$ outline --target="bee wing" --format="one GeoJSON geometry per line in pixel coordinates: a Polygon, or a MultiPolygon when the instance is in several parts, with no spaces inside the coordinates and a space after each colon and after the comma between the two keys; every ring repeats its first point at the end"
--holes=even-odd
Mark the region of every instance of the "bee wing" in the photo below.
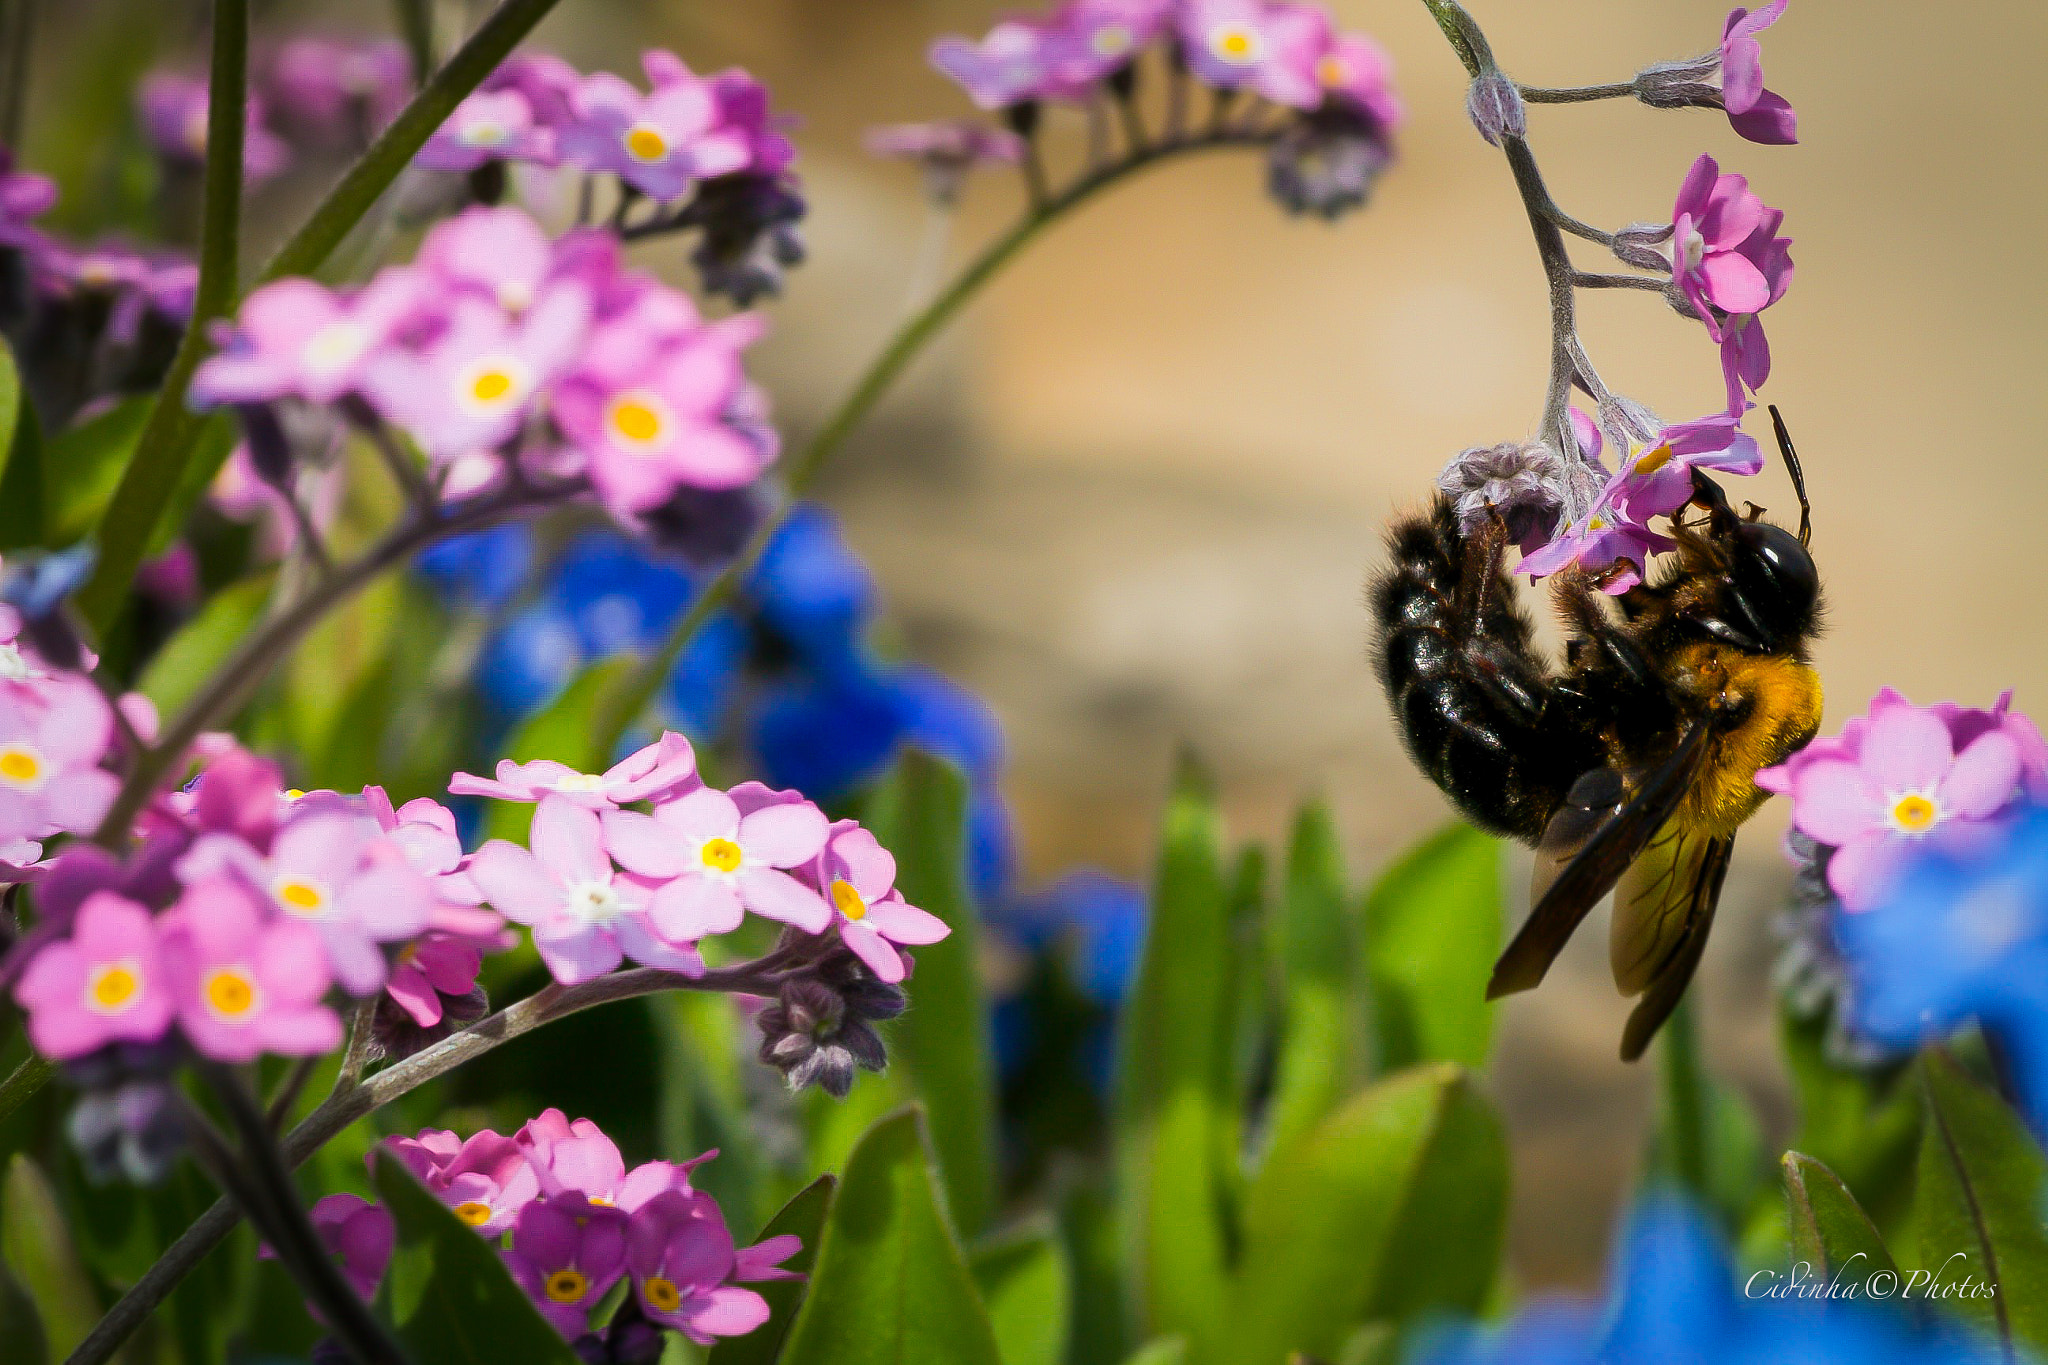
{"type": "Polygon", "coordinates": [[[1540,843],[1532,892],[1534,909],[1496,964],[1486,993],[1489,999],[1535,987],[1590,909],[1611,890],[1671,815],[1692,784],[1706,750],[1707,724],[1695,719],[1682,734],[1673,753],[1645,773],[1632,776],[1607,767],[1583,774],[1546,827],[1540,843]]]}
{"type": "MultiPolygon", "coordinates": [[[[1641,889],[1656,899],[1637,902],[1631,893],[1626,906],[1633,913],[1640,904],[1656,925],[1631,937],[1631,979],[1641,978],[1636,986],[1623,985],[1624,991],[1645,990],[1625,1028],[1620,1057],[1627,1062],[1636,1060],[1678,1004],[1703,955],[1732,851],[1732,838],[1704,838],[1696,835],[1678,840],[1670,860],[1672,876],[1653,871],[1645,875],[1641,889]],[[1639,949],[1649,956],[1633,956],[1639,949]]],[[[1617,907],[1615,940],[1617,982],[1621,982],[1622,909],[1617,907]]],[[[1632,870],[1627,890],[1634,891],[1639,880],[1632,870]]],[[[1646,857],[1637,869],[1656,860],[1646,857]]]]}

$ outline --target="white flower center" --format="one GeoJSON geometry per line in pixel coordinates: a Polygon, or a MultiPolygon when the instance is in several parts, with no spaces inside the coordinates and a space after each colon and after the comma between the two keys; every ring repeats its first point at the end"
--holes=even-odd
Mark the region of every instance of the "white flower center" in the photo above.
{"type": "Polygon", "coordinates": [[[15,643],[9,642],[0,643],[0,680],[15,681],[26,681],[41,675],[39,671],[32,668],[15,643]]]}
{"type": "Polygon", "coordinates": [[[1682,271],[1688,273],[1697,270],[1702,263],[1706,252],[1706,245],[1702,234],[1695,228],[1688,230],[1679,245],[1682,271]]]}
{"type": "Polygon", "coordinates": [[[600,791],[603,785],[601,776],[577,772],[565,775],[555,783],[555,789],[560,792],[579,793],[592,793],[600,791]]]}
{"type": "Polygon", "coordinates": [[[568,909],[587,924],[599,925],[607,922],[622,912],[625,907],[615,888],[608,882],[589,881],[576,884],[569,888],[566,899],[568,909]]]}
{"type": "Polygon", "coordinates": [[[352,321],[337,321],[320,328],[306,341],[302,354],[302,363],[307,370],[323,377],[337,375],[356,361],[368,347],[372,339],[368,329],[352,321]]]}
{"type": "Polygon", "coordinates": [[[502,145],[510,138],[510,131],[505,125],[486,119],[472,122],[460,131],[459,140],[465,145],[476,148],[494,148],[502,145]]]}

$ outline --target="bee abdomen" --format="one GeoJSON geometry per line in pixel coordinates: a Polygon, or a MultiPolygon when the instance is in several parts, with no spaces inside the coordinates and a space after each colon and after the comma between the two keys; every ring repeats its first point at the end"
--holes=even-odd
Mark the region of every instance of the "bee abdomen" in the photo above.
{"type": "Polygon", "coordinates": [[[1472,552],[1447,500],[1439,498],[1430,513],[1396,520],[1389,537],[1393,563],[1375,584],[1372,603],[1378,628],[1374,661],[1405,742],[1420,766],[1468,819],[1489,831],[1533,842],[1580,772],[1600,761],[1588,740],[1562,721],[1541,666],[1528,651],[1529,624],[1513,606],[1513,585],[1505,574],[1472,552]],[[1467,585],[1467,576],[1487,573],[1493,581],[1467,585]]]}

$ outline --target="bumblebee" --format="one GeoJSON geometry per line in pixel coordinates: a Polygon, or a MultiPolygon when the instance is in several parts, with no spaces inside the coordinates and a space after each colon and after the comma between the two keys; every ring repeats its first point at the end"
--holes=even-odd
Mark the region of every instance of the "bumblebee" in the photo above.
{"type": "Polygon", "coordinates": [[[1502,562],[1507,536],[1500,520],[1467,536],[1447,498],[1391,526],[1392,565],[1373,585],[1376,667],[1407,747],[1420,767],[1474,825],[1537,847],[1532,911],[1493,969],[1488,999],[1534,987],[1594,904],[1615,889],[1610,962],[1620,992],[1640,999],[1625,1028],[1620,1055],[1634,1061],[1678,1003],[1703,954],[1737,830],[1766,799],[1753,776],[1809,742],[1823,710],[1820,680],[1807,659],[1821,616],[1820,581],[1810,553],[1810,509],[1795,451],[1774,407],[1772,420],[1802,508],[1799,533],[1733,510],[1718,483],[1695,469],[1691,500],[1672,517],[1676,562],[1650,582],[1608,599],[1576,571],[1557,576],[1552,595],[1569,631],[1562,670],[1553,670],[1531,649],[1531,626],[1502,562]]]}

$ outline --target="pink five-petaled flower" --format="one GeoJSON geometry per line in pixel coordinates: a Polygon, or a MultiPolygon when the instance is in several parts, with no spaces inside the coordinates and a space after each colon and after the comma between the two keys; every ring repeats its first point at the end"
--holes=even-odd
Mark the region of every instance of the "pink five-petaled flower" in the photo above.
{"type": "Polygon", "coordinates": [[[1189,0],[1179,16],[1180,34],[1189,70],[1204,83],[1225,90],[1248,88],[1273,102],[1297,108],[1315,108],[1323,100],[1323,84],[1316,69],[1331,43],[1328,15],[1316,7],[1256,0],[1189,0]]]}
{"type": "Polygon", "coordinates": [[[553,794],[582,807],[600,811],[640,800],[663,800],[702,784],[696,776],[694,752],[686,736],[666,730],[659,740],[632,753],[601,775],[584,774],[553,760],[538,759],[522,764],[503,759],[497,766],[494,780],[466,773],[455,773],[448,786],[451,794],[486,796],[508,801],[533,802],[553,794]]]}
{"type": "Polygon", "coordinates": [[[608,842],[621,865],[658,884],[649,913],[665,936],[688,942],[737,928],[746,910],[817,933],[831,922],[831,911],[819,894],[786,871],[811,862],[824,846],[829,824],[820,809],[793,792],[776,792],[759,783],[745,783],[727,793],[705,787],[657,806],[651,816],[629,811],[610,812],[604,817],[608,842]]]}
{"type": "Polygon", "coordinates": [[[464,99],[421,149],[415,160],[426,169],[467,173],[493,159],[550,164],[554,158],[554,137],[550,129],[537,125],[528,98],[515,89],[475,92],[464,99]]]}
{"type": "Polygon", "coordinates": [[[718,96],[711,85],[689,73],[673,55],[652,50],[643,55],[643,67],[654,90],[644,95],[618,76],[603,71],[582,78],[572,100],[573,119],[558,135],[562,160],[585,170],[615,173],[626,184],[656,200],[669,201],[682,197],[696,182],[744,169],[749,155],[744,141],[721,128],[718,96]]]}
{"type": "Polygon", "coordinates": [[[1640,584],[1650,555],[1673,549],[1676,542],[1650,529],[1616,500],[1627,486],[1628,467],[1607,482],[1589,510],[1580,520],[1536,551],[1524,556],[1518,568],[1536,580],[1574,565],[1595,577],[1599,587],[1611,595],[1619,595],[1640,584]]]}
{"type": "Polygon", "coordinates": [[[202,363],[192,382],[191,397],[195,406],[263,402],[289,396],[327,405],[356,387],[367,364],[423,306],[422,276],[415,270],[401,267],[384,270],[353,296],[338,295],[310,279],[286,278],[258,289],[241,305],[231,329],[223,331],[221,349],[202,363]]]}
{"type": "Polygon", "coordinates": [[[1764,87],[1760,44],[1756,36],[1777,21],[1785,11],[1789,0],[1773,0],[1759,9],[1736,8],[1727,15],[1720,50],[1723,79],[1723,104],[1734,130],[1745,139],[1761,144],[1784,145],[1796,143],[1796,114],[1786,100],[1764,87]]]}
{"type": "Polygon", "coordinates": [[[589,1119],[568,1120],[561,1110],[551,1108],[522,1126],[515,1139],[537,1179],[541,1193],[550,1196],[568,1191],[580,1194],[594,1204],[616,1206],[630,1213],[656,1196],[670,1190],[690,1191],[689,1173],[717,1153],[710,1152],[682,1164],[655,1160],[627,1171],[616,1144],[589,1119]]]}
{"type": "Polygon", "coordinates": [[[1857,750],[1789,767],[1789,780],[1781,784],[1759,773],[1759,786],[1786,788],[1793,804],[1793,823],[1802,833],[1835,850],[1828,863],[1827,881],[1848,911],[1864,911],[1878,902],[1893,871],[1915,846],[1924,842],[1953,849],[1966,848],[1994,833],[1991,822],[2011,808],[2019,795],[2023,768],[2021,746],[2002,728],[1984,730],[1958,750],[1951,726],[1936,712],[1880,700],[1858,737],[1857,750]]]}
{"type": "Polygon", "coordinates": [[[379,944],[409,941],[428,928],[435,901],[432,884],[408,864],[401,849],[384,836],[373,821],[343,808],[322,805],[296,813],[278,828],[267,856],[231,835],[204,836],[179,863],[179,874],[188,880],[222,873],[239,876],[269,897],[277,912],[315,927],[324,944],[335,977],[349,993],[360,996],[379,990],[387,978],[387,964],[379,944]]]}
{"type": "Polygon", "coordinates": [[[1077,48],[1074,36],[1056,25],[1032,19],[1009,19],[998,23],[979,41],[948,35],[931,44],[927,58],[935,69],[960,85],[976,105],[990,111],[1047,97],[1061,88],[1053,73],[1067,63],[1077,48]]]}
{"type": "Polygon", "coordinates": [[[1713,157],[1702,154],[1690,169],[1674,203],[1673,277],[1717,343],[1724,337],[1715,309],[1726,315],[1756,314],[1783,296],[1791,275],[1790,240],[1775,236],[1784,214],[1768,207],[1749,188],[1745,176],[1721,173],[1713,157]]]}
{"type": "Polygon", "coordinates": [[[1352,33],[1335,35],[1315,64],[1314,73],[1327,96],[1346,101],[1370,115],[1382,129],[1390,131],[1399,127],[1405,119],[1405,109],[1392,87],[1392,63],[1384,48],[1368,35],[1352,33]]]}
{"type": "Polygon", "coordinates": [[[480,948],[504,935],[503,917],[483,906],[483,895],[471,878],[453,813],[446,807],[428,798],[417,798],[394,810],[383,787],[365,786],[362,800],[380,829],[412,868],[428,880],[434,895],[429,928],[467,941],[480,948]]]}
{"type": "Polygon", "coordinates": [[[340,1018],[322,1002],[332,977],[319,933],[308,924],[285,916],[270,921],[258,895],[237,878],[215,875],[189,883],[164,925],[163,946],[182,1032],[198,1052],[217,1061],[244,1063],[264,1052],[296,1056],[318,1055],[339,1046],[342,1034],[340,1018]]]}
{"type": "Polygon", "coordinates": [[[146,908],[106,890],[89,895],[78,911],[70,937],[45,945],[30,961],[14,989],[15,1002],[29,1013],[28,1031],[38,1053],[61,1061],[83,1056],[113,1042],[149,1043],[162,1036],[171,1021],[172,997],[161,958],[159,932],[146,908]]]}
{"type": "Polygon", "coordinates": [[[446,998],[466,997],[475,989],[482,963],[482,951],[474,941],[452,934],[429,933],[400,949],[384,987],[386,994],[421,1028],[431,1028],[439,1024],[447,1011],[446,998]]]}
{"type": "Polygon", "coordinates": [[[614,969],[626,955],[643,965],[698,975],[703,963],[685,937],[668,942],[647,914],[648,891],[634,881],[618,876],[605,845],[596,813],[558,795],[542,798],[532,820],[531,850],[502,840],[490,841],[471,858],[471,874],[490,902],[510,919],[531,926],[535,946],[557,981],[573,985],[614,969]]]}
{"type": "Polygon", "coordinates": [[[112,709],[97,687],[81,675],[55,674],[23,686],[0,687],[0,840],[41,839],[60,832],[90,832],[106,812],[118,788],[118,778],[98,766],[114,741],[112,709]]]}
{"type": "Polygon", "coordinates": [[[1686,504],[1693,494],[1692,469],[1705,469],[1743,476],[1759,473],[1765,460],[1756,440],[1740,430],[1738,416],[1719,414],[1663,427],[1652,442],[1637,449],[1623,462],[1611,501],[1626,511],[1628,519],[1640,523],[1654,516],[1668,516],[1686,504]]]}
{"type": "Polygon", "coordinates": [[[626,1263],[639,1304],[651,1320],[680,1332],[698,1345],[708,1345],[718,1337],[743,1335],[762,1325],[769,1317],[769,1304],[755,1292],[727,1283],[736,1270],[736,1253],[731,1235],[717,1205],[706,1195],[668,1191],[634,1212],[626,1227],[626,1263]]]}
{"type": "MultiPolygon", "coordinates": [[[[179,74],[160,72],[145,78],[137,94],[136,105],[146,140],[158,154],[171,163],[196,167],[203,165],[207,151],[210,95],[206,81],[179,74]]],[[[251,185],[280,173],[290,161],[286,144],[265,127],[262,99],[252,94],[246,99],[243,155],[243,180],[251,185]]]]}
{"type": "MultiPolygon", "coordinates": [[[[311,1223],[329,1253],[339,1261],[342,1271],[357,1295],[366,1300],[373,1297],[390,1260],[395,1243],[395,1224],[387,1210],[350,1193],[324,1196],[308,1211],[311,1223]]],[[[258,1259],[275,1259],[275,1251],[267,1245],[259,1247],[258,1259]]],[[[318,1320],[318,1312],[309,1305],[309,1309],[318,1320]]]]}
{"type": "Polygon", "coordinates": [[[525,1149],[515,1139],[484,1129],[463,1141],[450,1131],[423,1130],[414,1138],[388,1137],[382,1145],[402,1161],[463,1222],[489,1237],[509,1231],[521,1209],[540,1194],[540,1186],[525,1149]]]}
{"type": "Polygon", "coordinates": [[[819,891],[832,904],[840,937],[883,982],[897,983],[907,974],[896,945],[916,946],[938,942],[950,934],[949,926],[932,914],[907,904],[895,890],[896,861],[865,828],[850,819],[833,824],[828,840],[809,871],[819,891]]]}
{"type": "Polygon", "coordinates": [[[618,1209],[590,1203],[572,1193],[531,1201],[519,1212],[513,1232],[512,1247],[506,1258],[513,1275],[541,1312],[569,1340],[583,1335],[590,1311],[624,1272],[627,1214],[618,1209]]]}

